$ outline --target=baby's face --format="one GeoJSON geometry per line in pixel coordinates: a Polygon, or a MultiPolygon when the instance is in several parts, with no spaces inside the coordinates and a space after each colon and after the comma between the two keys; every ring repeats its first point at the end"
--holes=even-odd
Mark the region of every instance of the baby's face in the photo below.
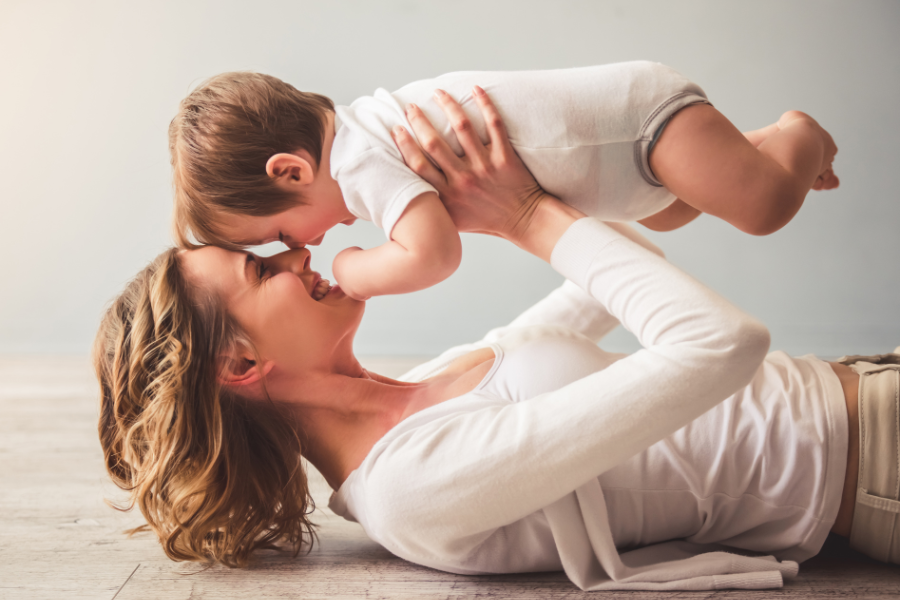
{"type": "Polygon", "coordinates": [[[307,204],[299,204],[283,212],[268,216],[254,216],[230,214],[220,217],[221,227],[221,236],[241,246],[256,246],[279,240],[291,248],[298,248],[307,245],[317,245],[321,243],[326,232],[339,223],[350,225],[356,220],[342,207],[330,206],[326,203],[313,201],[307,204]]]}

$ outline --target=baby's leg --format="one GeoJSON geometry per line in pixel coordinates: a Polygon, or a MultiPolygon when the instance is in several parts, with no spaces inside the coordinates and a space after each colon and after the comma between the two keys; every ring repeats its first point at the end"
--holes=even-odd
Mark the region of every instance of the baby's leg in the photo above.
{"type": "Polygon", "coordinates": [[[828,134],[810,117],[795,111],[787,113],[774,125],[744,136],[720,113],[710,105],[698,104],[684,108],[671,118],[649,157],[651,169],[662,184],[685,203],[699,210],[721,218],[750,234],[763,235],[779,230],[797,213],[809,189],[829,189],[839,184],[830,167],[837,149],[828,134]]]}
{"type": "Polygon", "coordinates": [[[753,131],[743,132],[744,137],[756,148],[769,137],[780,130],[777,122],[753,131]]]}
{"type": "Polygon", "coordinates": [[[675,230],[683,226],[692,221],[700,215],[700,211],[677,198],[672,204],[655,214],[638,221],[642,225],[654,231],[658,231],[662,232],[675,230]]]}
{"type": "MultiPolygon", "coordinates": [[[[800,119],[812,119],[807,115],[799,111],[788,111],[782,115],[778,122],[769,125],[759,129],[747,132],[743,132],[744,137],[755,147],[757,148],[771,136],[785,127],[792,121],[800,119]]],[[[839,180],[833,171],[829,162],[829,167],[821,173],[819,175],[812,189],[817,190],[832,189],[838,187],[839,180]]],[[[826,137],[826,146],[833,147],[836,154],[836,148],[831,137],[826,131],[822,130],[826,137]]]]}

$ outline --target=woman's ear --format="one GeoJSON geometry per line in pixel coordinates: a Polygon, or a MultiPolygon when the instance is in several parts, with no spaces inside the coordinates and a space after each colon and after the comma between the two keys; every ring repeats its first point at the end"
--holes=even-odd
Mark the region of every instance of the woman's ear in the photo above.
{"type": "Polygon", "coordinates": [[[255,359],[245,356],[221,355],[219,359],[218,378],[221,384],[229,386],[245,386],[259,383],[271,370],[274,365],[273,361],[265,361],[258,363],[255,359]]]}
{"type": "Polygon", "coordinates": [[[296,190],[300,187],[304,187],[312,183],[315,178],[316,170],[304,151],[300,154],[286,153],[279,153],[270,157],[266,164],[266,172],[269,177],[276,180],[276,184],[287,190],[296,190]]]}

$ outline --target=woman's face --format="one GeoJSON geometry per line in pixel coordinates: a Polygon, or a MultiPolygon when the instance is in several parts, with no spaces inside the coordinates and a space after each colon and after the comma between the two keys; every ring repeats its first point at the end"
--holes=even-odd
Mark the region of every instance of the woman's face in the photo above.
{"type": "Polygon", "coordinates": [[[269,257],[260,257],[248,252],[233,252],[209,246],[181,253],[181,259],[188,278],[213,291],[225,304],[227,312],[235,319],[250,337],[263,360],[272,363],[271,367],[282,372],[294,373],[307,368],[330,369],[352,356],[353,338],[363,315],[365,303],[346,296],[338,287],[328,288],[317,272],[310,269],[310,252],[305,248],[294,249],[269,257]]]}

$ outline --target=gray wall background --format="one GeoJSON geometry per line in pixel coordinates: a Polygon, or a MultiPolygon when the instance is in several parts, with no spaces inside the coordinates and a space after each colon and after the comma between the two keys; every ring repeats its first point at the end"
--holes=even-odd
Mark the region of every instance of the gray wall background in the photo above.
{"type": "MultiPolygon", "coordinates": [[[[454,70],[504,70],[561,68],[642,58],[668,63],[702,85],[715,105],[742,130],[768,125],[787,109],[806,110],[831,131],[840,149],[835,167],[843,183],[837,192],[811,193],[797,219],[775,235],[755,239],[707,216],[675,233],[647,235],[665,249],[670,259],[765,322],[773,332],[773,349],[825,355],[887,351],[900,343],[900,321],[896,308],[900,292],[900,195],[897,190],[900,131],[900,3],[894,1],[655,1],[649,2],[552,0],[421,2],[411,0],[263,1],[60,2],[4,0],[0,5],[0,175],[0,352],[87,353],[103,306],[137,270],[168,245],[171,198],[166,129],[180,99],[201,79],[225,70],[252,69],[274,74],[303,89],[324,93],[342,104],[382,86],[392,90],[410,81],[454,70]]],[[[466,235],[463,266],[451,279],[423,293],[372,300],[356,342],[360,354],[433,354],[507,321],[558,284],[559,278],[545,265],[497,239],[466,235]]],[[[313,255],[313,266],[328,275],[332,257],[345,246],[381,244],[383,234],[367,223],[336,229],[313,255]]],[[[622,331],[613,337],[612,348],[629,350],[634,344],[622,331]]]]}

